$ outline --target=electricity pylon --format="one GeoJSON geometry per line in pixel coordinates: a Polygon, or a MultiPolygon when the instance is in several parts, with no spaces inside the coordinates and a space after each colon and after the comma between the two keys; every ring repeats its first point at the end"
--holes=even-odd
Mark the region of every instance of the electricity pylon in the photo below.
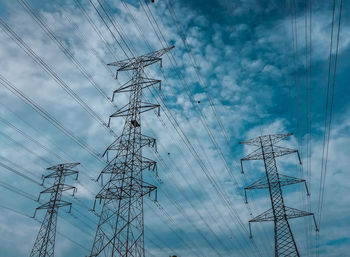
{"type": "Polygon", "coordinates": [[[114,153],[113,158],[102,171],[99,177],[102,184],[102,188],[95,198],[104,203],[103,204],[99,222],[93,244],[90,256],[95,256],[114,257],[118,256],[145,257],[144,242],[144,227],[143,196],[150,193],[156,189],[156,187],[143,181],[142,171],[146,169],[156,170],[156,162],[141,155],[143,146],[156,147],[156,139],[141,134],[141,113],[160,107],[159,105],[145,102],[142,101],[142,93],[143,89],[155,85],[159,85],[159,90],[161,81],[145,77],[144,68],[147,66],[162,61],[161,56],[172,49],[174,47],[170,47],[134,58],[115,62],[108,65],[118,67],[116,79],[119,71],[132,71],[132,77],[129,81],[113,92],[113,101],[115,93],[130,92],[129,102],[110,116],[109,125],[111,118],[117,117],[125,117],[125,123],[122,134],[106,149],[107,159],[110,152],[114,153]],[[103,184],[103,174],[109,175],[108,181],[103,184]]]}
{"type": "Polygon", "coordinates": [[[256,222],[274,221],[275,257],[282,257],[287,256],[289,257],[300,256],[292,231],[289,224],[289,219],[297,218],[305,216],[312,216],[317,230],[315,218],[313,213],[303,211],[285,206],[281,187],[298,183],[305,183],[307,195],[309,195],[307,185],[305,180],[279,174],[277,167],[275,158],[293,153],[297,153],[300,165],[301,163],[299,152],[296,150],[278,146],[275,144],[293,134],[276,134],[274,135],[265,135],[239,143],[260,147],[241,159],[241,170],[243,174],[243,161],[254,160],[263,160],[265,168],[266,176],[253,183],[253,184],[245,188],[246,204],[247,200],[246,190],[255,189],[269,189],[270,197],[272,208],[254,218],[249,221],[250,235],[252,238],[251,229],[251,223],[256,222]]]}
{"type": "Polygon", "coordinates": [[[42,185],[44,185],[44,181],[47,179],[53,178],[54,182],[52,186],[45,189],[39,195],[38,201],[40,201],[40,195],[46,193],[50,193],[50,200],[36,208],[34,215],[34,219],[36,214],[37,210],[43,209],[47,209],[47,211],[43,221],[31,252],[29,257],[53,257],[54,255],[55,242],[58,211],[59,207],[69,206],[69,213],[71,210],[72,203],[62,200],[61,200],[63,191],[73,190],[73,197],[77,189],[73,186],[64,184],[65,179],[67,176],[76,175],[76,180],[78,176],[78,171],[71,169],[80,164],[78,163],[66,163],[64,164],[59,164],[46,169],[53,171],[49,174],[43,177],[42,185]]]}

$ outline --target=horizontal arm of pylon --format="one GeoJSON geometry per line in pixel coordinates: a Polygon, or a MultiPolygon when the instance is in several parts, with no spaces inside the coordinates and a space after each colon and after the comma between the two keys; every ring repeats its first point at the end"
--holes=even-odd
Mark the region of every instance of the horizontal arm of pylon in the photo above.
{"type": "Polygon", "coordinates": [[[131,58],[127,60],[123,61],[119,61],[108,64],[107,65],[111,66],[115,66],[119,67],[117,70],[116,79],[118,76],[118,72],[123,71],[133,70],[137,68],[139,64],[143,63],[142,64],[142,66],[145,67],[161,61],[162,59],[157,57],[153,57],[149,56],[142,59],[136,58],[131,58]]]}
{"type": "Polygon", "coordinates": [[[125,167],[130,167],[132,166],[136,168],[140,168],[141,172],[143,170],[152,168],[153,172],[156,168],[156,161],[153,160],[143,156],[136,154],[135,155],[135,160],[137,160],[137,162],[135,162],[131,159],[130,161],[126,162],[123,160],[115,159],[115,161],[112,161],[103,169],[101,173],[111,173],[118,174],[123,172],[122,168],[125,167]],[[138,164],[136,163],[140,163],[140,165],[138,164]]]}
{"type": "MultiPolygon", "coordinates": [[[[290,176],[279,174],[279,181],[281,186],[285,186],[294,184],[306,182],[305,181],[304,179],[295,178],[290,176]]],[[[264,176],[264,177],[253,183],[249,186],[245,187],[245,190],[258,189],[264,189],[269,188],[269,187],[266,176],[264,176]]]]}
{"type": "MultiPolygon", "coordinates": [[[[314,214],[312,213],[296,209],[295,208],[285,207],[287,220],[288,219],[298,218],[306,216],[311,216],[314,214]]],[[[273,212],[271,207],[270,209],[250,220],[249,222],[259,222],[274,221],[274,217],[273,212]]]]}
{"type": "MultiPolygon", "coordinates": [[[[108,152],[113,151],[120,151],[124,150],[128,147],[128,143],[127,140],[123,139],[123,137],[119,136],[112,144],[107,147],[105,151],[102,155],[102,157],[107,156],[107,161],[109,161],[109,157],[108,152]]],[[[154,148],[157,153],[156,139],[145,135],[141,134],[141,139],[140,148],[147,146],[150,147],[154,148]]]]}
{"type": "Polygon", "coordinates": [[[174,45],[170,47],[166,48],[152,52],[142,55],[136,58],[130,58],[125,60],[117,61],[106,65],[119,67],[118,71],[123,71],[132,69],[136,66],[134,65],[142,62],[144,67],[156,62],[160,60],[162,55],[174,48],[174,45]]]}
{"type": "MultiPolygon", "coordinates": [[[[70,206],[71,204],[70,202],[62,200],[60,200],[55,202],[55,207],[58,208],[66,206],[70,206]]],[[[53,207],[53,206],[52,202],[48,202],[46,203],[45,203],[36,208],[36,210],[47,209],[49,209],[53,207]]]]}
{"type": "Polygon", "coordinates": [[[242,158],[241,159],[241,163],[242,161],[255,160],[259,160],[263,159],[262,151],[261,148],[259,148],[255,150],[251,153],[242,158]]]}
{"type": "MultiPolygon", "coordinates": [[[[75,170],[74,170],[66,169],[68,170],[64,170],[60,173],[64,176],[67,177],[67,176],[76,175],[76,176],[75,180],[76,179],[78,178],[78,174],[79,172],[75,170]]],[[[43,176],[43,180],[42,184],[44,184],[45,180],[49,178],[55,178],[59,176],[61,176],[59,175],[61,174],[56,171],[53,172],[45,176],[43,176]]]]}
{"type": "MultiPolygon", "coordinates": [[[[74,192],[76,188],[73,186],[63,184],[59,186],[59,190],[62,191],[74,190],[74,192]]],[[[48,193],[52,193],[57,191],[57,185],[55,185],[50,187],[49,187],[44,190],[39,193],[41,194],[48,193]]]]}
{"type": "Polygon", "coordinates": [[[141,171],[146,169],[151,170],[156,172],[156,175],[158,175],[157,170],[157,162],[148,158],[147,158],[143,156],[140,158],[142,159],[141,164],[142,162],[141,167],[141,171]]]}
{"type": "MultiPolygon", "coordinates": [[[[299,183],[305,183],[305,184],[307,195],[309,195],[308,186],[307,188],[306,180],[292,177],[290,176],[279,174],[279,178],[280,186],[286,186],[299,183]]],[[[269,187],[266,176],[263,177],[250,185],[244,188],[245,194],[245,202],[248,204],[246,191],[248,190],[257,189],[265,189],[269,188],[269,187]]],[[[273,187],[276,185],[270,185],[273,187]]]]}
{"type": "Polygon", "coordinates": [[[161,86],[161,80],[158,80],[145,77],[143,77],[138,80],[139,81],[130,80],[119,88],[114,91],[113,93],[112,102],[114,99],[114,95],[117,93],[131,92],[135,86],[136,85],[141,85],[142,90],[143,89],[154,85],[159,84],[159,90],[161,86]]]}
{"type": "Polygon", "coordinates": [[[144,195],[149,194],[153,191],[157,189],[157,187],[146,182],[133,178],[133,184],[126,185],[120,186],[115,185],[113,188],[107,187],[102,188],[98,194],[96,195],[96,199],[127,199],[135,195],[138,195],[139,197],[143,197],[144,195]]]}
{"type": "Polygon", "coordinates": [[[263,144],[264,145],[269,145],[272,141],[272,144],[275,144],[280,141],[294,134],[291,133],[287,133],[289,134],[280,134],[266,135],[243,141],[238,144],[243,144],[255,146],[261,146],[261,140],[263,144]],[[271,142],[270,140],[271,138],[271,142]]]}
{"type": "Polygon", "coordinates": [[[157,150],[156,139],[152,137],[151,137],[141,134],[141,147],[147,146],[150,147],[154,148],[157,153],[157,150]]]}
{"type": "MultiPolygon", "coordinates": [[[[132,161],[126,162],[117,158],[109,162],[107,166],[101,171],[96,181],[100,181],[101,185],[104,185],[103,176],[105,174],[121,174],[123,173],[125,168],[131,168],[131,167],[140,169],[142,171],[147,169],[152,171],[156,173],[156,176],[158,176],[157,163],[157,162],[146,157],[135,154],[135,159],[139,160],[136,162],[132,161]]],[[[127,178],[119,177],[121,178],[113,178],[114,181],[120,181],[127,178]]]]}
{"type": "MultiPolygon", "coordinates": [[[[108,152],[106,151],[116,151],[125,150],[128,146],[128,141],[119,136],[110,146],[108,146],[102,156],[106,156],[104,155],[108,152]]],[[[142,134],[139,134],[141,138],[140,148],[146,146],[154,148],[156,148],[156,139],[152,137],[147,136],[142,134]]]]}
{"type": "Polygon", "coordinates": [[[54,170],[61,169],[65,170],[74,168],[75,167],[81,163],[62,163],[64,164],[60,164],[52,166],[46,169],[49,170],[54,170]]]}
{"type": "MultiPolygon", "coordinates": [[[[130,105],[129,103],[118,110],[110,116],[110,120],[113,117],[123,117],[128,116],[131,110],[130,105]]],[[[160,107],[160,105],[158,104],[154,104],[146,102],[142,102],[141,105],[142,106],[137,107],[140,113],[145,113],[143,112],[149,111],[156,108],[160,107]]],[[[109,123],[110,125],[110,122],[109,123]]]]}
{"type": "MultiPolygon", "coordinates": [[[[292,149],[287,148],[278,146],[274,146],[273,149],[274,158],[275,157],[279,157],[290,154],[294,153],[298,153],[298,150],[292,149]]],[[[242,161],[255,160],[264,160],[264,155],[263,155],[261,147],[255,150],[251,153],[247,155],[243,158],[241,159],[241,163],[242,161]]]]}

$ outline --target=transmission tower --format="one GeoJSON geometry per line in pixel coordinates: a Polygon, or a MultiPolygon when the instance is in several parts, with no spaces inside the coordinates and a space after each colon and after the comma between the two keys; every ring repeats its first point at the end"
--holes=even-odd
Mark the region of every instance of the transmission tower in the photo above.
{"type": "Polygon", "coordinates": [[[253,189],[269,189],[270,197],[272,208],[254,218],[249,221],[250,236],[252,237],[251,230],[251,223],[256,222],[274,221],[275,257],[282,257],[287,256],[289,257],[300,256],[292,231],[289,224],[289,219],[297,218],[305,216],[312,216],[317,230],[315,218],[313,213],[303,211],[285,206],[281,187],[298,183],[305,183],[306,191],[309,196],[306,180],[279,174],[275,158],[293,153],[297,153],[300,165],[301,163],[299,152],[296,150],[278,146],[275,144],[293,134],[276,134],[274,135],[265,135],[239,143],[260,147],[240,160],[243,174],[243,161],[254,160],[263,160],[266,174],[267,175],[245,188],[245,192],[246,204],[247,202],[247,196],[246,191],[253,189]]]}
{"type": "Polygon", "coordinates": [[[45,189],[39,195],[38,201],[40,201],[40,195],[46,193],[50,193],[50,200],[36,208],[34,215],[34,219],[36,214],[37,210],[43,209],[47,209],[47,211],[43,221],[31,252],[29,257],[54,257],[54,252],[55,242],[58,211],[59,207],[69,206],[69,213],[71,210],[72,203],[62,200],[61,200],[63,191],[73,190],[73,197],[76,191],[76,188],[72,186],[64,184],[65,179],[67,176],[76,175],[76,180],[78,177],[78,171],[72,169],[80,163],[67,163],[63,164],[59,164],[46,169],[52,171],[49,175],[43,176],[43,180],[42,184],[43,186],[46,179],[54,178],[54,182],[52,186],[45,189]]]}
{"type": "Polygon", "coordinates": [[[113,152],[113,158],[102,171],[99,177],[102,184],[102,188],[96,196],[100,203],[103,203],[101,214],[90,256],[95,256],[114,257],[118,256],[145,257],[144,242],[144,229],[143,196],[149,194],[157,188],[143,180],[142,171],[146,169],[156,170],[156,162],[141,155],[143,146],[156,147],[156,139],[141,134],[141,113],[157,108],[159,113],[159,105],[145,102],[142,101],[142,90],[150,86],[159,85],[160,90],[161,81],[146,77],[143,69],[147,66],[162,61],[161,56],[172,49],[174,47],[170,47],[134,58],[115,62],[107,65],[118,67],[116,79],[119,71],[132,71],[132,78],[118,89],[113,92],[113,100],[116,93],[130,92],[129,102],[110,116],[109,125],[112,117],[125,117],[125,124],[121,136],[116,139],[105,151],[108,161],[108,153],[113,152]],[[105,174],[109,177],[107,182],[103,184],[103,175],[105,174]]]}

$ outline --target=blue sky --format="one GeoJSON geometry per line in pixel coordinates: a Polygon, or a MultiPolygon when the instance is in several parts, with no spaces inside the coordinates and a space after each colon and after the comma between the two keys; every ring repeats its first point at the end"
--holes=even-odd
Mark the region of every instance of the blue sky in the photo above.
{"type": "MultiPolygon", "coordinates": [[[[0,29],[0,74],[55,119],[54,125],[1,84],[0,89],[0,164],[0,196],[0,256],[29,256],[40,224],[30,217],[39,204],[33,200],[43,188],[32,182],[39,181],[46,168],[63,161],[82,163],[79,183],[68,179],[67,183],[77,186],[78,192],[75,200],[67,193],[63,198],[73,202],[72,215],[60,209],[55,256],[85,256],[89,254],[98,220],[90,210],[100,186],[94,180],[105,166],[102,160],[86,151],[101,154],[114,139],[104,126],[114,109],[105,96],[111,97],[114,90],[129,78],[126,74],[120,74],[117,82],[112,71],[105,67],[107,63],[124,59],[132,54],[138,55],[170,45],[175,45],[171,55],[164,56],[162,70],[156,65],[147,68],[148,75],[162,80],[162,92],[159,96],[153,88],[144,92],[145,101],[161,102],[161,116],[157,117],[152,111],[143,115],[143,133],[158,139],[158,155],[145,148],[144,155],[157,161],[159,177],[152,173],[145,173],[145,180],[157,186],[159,204],[154,203],[151,198],[145,198],[145,247],[148,256],[198,256],[259,256],[253,246],[254,242],[262,256],[273,256],[273,223],[253,224],[254,241],[248,239],[248,220],[271,207],[267,191],[248,193],[249,205],[244,205],[243,188],[264,175],[263,162],[245,163],[245,176],[240,174],[239,159],[254,149],[237,144],[243,140],[265,134],[294,132],[295,136],[280,144],[301,150],[304,165],[301,170],[294,155],[278,159],[279,170],[285,175],[308,178],[311,197],[307,197],[303,185],[295,185],[284,189],[286,205],[318,214],[319,188],[320,184],[332,14],[332,4],[312,0],[311,111],[307,116],[307,92],[305,56],[305,1],[296,1],[296,24],[298,42],[292,35],[290,1],[271,2],[263,0],[209,1],[157,0],[153,3],[133,0],[114,1],[103,0],[118,30],[109,25],[117,40],[110,33],[88,0],[66,1],[30,1],[30,5],[50,31],[44,31],[28,13],[20,1],[5,1],[0,2],[0,18],[27,44],[19,46],[4,30],[0,29]],[[306,125],[307,117],[311,117],[311,170],[306,167],[307,136],[306,125]],[[294,56],[293,41],[298,44],[298,56],[294,56]],[[27,179],[14,172],[26,174],[27,179]],[[83,7],[85,15],[77,3],[83,7]]],[[[345,256],[349,251],[349,200],[348,169],[350,162],[348,157],[350,125],[348,95],[348,75],[350,37],[348,7],[344,1],[339,46],[331,131],[320,234],[319,256],[345,256]]],[[[315,235],[312,218],[291,220],[292,229],[302,256],[316,256],[315,235]]],[[[123,125],[123,119],[113,119],[112,128],[118,135],[123,125]]],[[[120,106],[127,101],[127,95],[116,96],[115,105],[120,106]]],[[[97,0],[91,0],[100,11],[97,0]]],[[[37,217],[41,219],[45,212],[40,212],[37,217]]]]}

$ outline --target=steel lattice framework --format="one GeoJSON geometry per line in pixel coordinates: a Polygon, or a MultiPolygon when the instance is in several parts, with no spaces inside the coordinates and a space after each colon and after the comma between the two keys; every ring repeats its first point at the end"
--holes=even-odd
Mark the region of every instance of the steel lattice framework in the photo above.
{"type": "Polygon", "coordinates": [[[160,87],[161,81],[145,77],[144,68],[147,66],[162,61],[161,56],[174,47],[170,47],[134,58],[115,62],[108,65],[118,67],[117,72],[117,77],[119,71],[132,71],[132,77],[129,81],[113,92],[113,100],[116,93],[130,92],[129,102],[110,116],[109,125],[111,118],[117,117],[125,117],[125,123],[122,134],[109,146],[105,152],[108,161],[108,155],[113,152],[113,158],[102,171],[99,177],[102,183],[102,188],[95,198],[103,203],[101,214],[90,256],[98,256],[111,257],[120,256],[141,257],[145,256],[144,243],[144,226],[143,203],[143,196],[150,193],[156,189],[156,187],[143,181],[142,170],[149,169],[156,170],[156,162],[141,155],[143,146],[156,147],[156,139],[141,134],[141,113],[160,107],[159,105],[145,102],[142,101],[142,92],[145,88],[156,85],[160,87]],[[103,184],[103,174],[109,177],[107,182],[103,184]]]}
{"type": "Polygon", "coordinates": [[[78,171],[72,169],[80,163],[66,163],[64,164],[59,164],[46,169],[52,171],[51,173],[43,177],[43,185],[45,180],[53,178],[54,182],[52,186],[45,189],[39,195],[38,201],[40,201],[41,194],[47,193],[51,194],[48,202],[43,204],[36,208],[34,216],[35,217],[37,210],[43,209],[47,209],[47,211],[43,221],[31,252],[29,257],[53,257],[54,255],[55,242],[58,211],[59,207],[69,206],[70,212],[72,204],[68,202],[61,199],[63,191],[72,190],[74,195],[76,191],[76,187],[64,184],[65,179],[67,176],[76,175],[76,180],[78,176],[78,171]]]}
{"type": "Polygon", "coordinates": [[[305,216],[312,216],[317,230],[315,218],[313,213],[303,211],[285,206],[281,187],[298,183],[305,183],[307,194],[309,195],[306,180],[279,174],[276,163],[276,157],[278,157],[294,153],[297,153],[301,165],[299,153],[297,150],[281,147],[275,144],[293,134],[277,134],[273,135],[265,135],[239,143],[260,147],[240,160],[241,162],[242,174],[243,172],[243,161],[254,160],[263,160],[265,168],[266,176],[262,178],[245,188],[246,203],[247,201],[246,191],[252,189],[269,189],[270,197],[272,208],[254,218],[249,221],[249,227],[251,232],[251,223],[255,222],[274,221],[275,257],[282,257],[287,256],[291,257],[300,256],[288,219],[297,218],[305,216]]]}

